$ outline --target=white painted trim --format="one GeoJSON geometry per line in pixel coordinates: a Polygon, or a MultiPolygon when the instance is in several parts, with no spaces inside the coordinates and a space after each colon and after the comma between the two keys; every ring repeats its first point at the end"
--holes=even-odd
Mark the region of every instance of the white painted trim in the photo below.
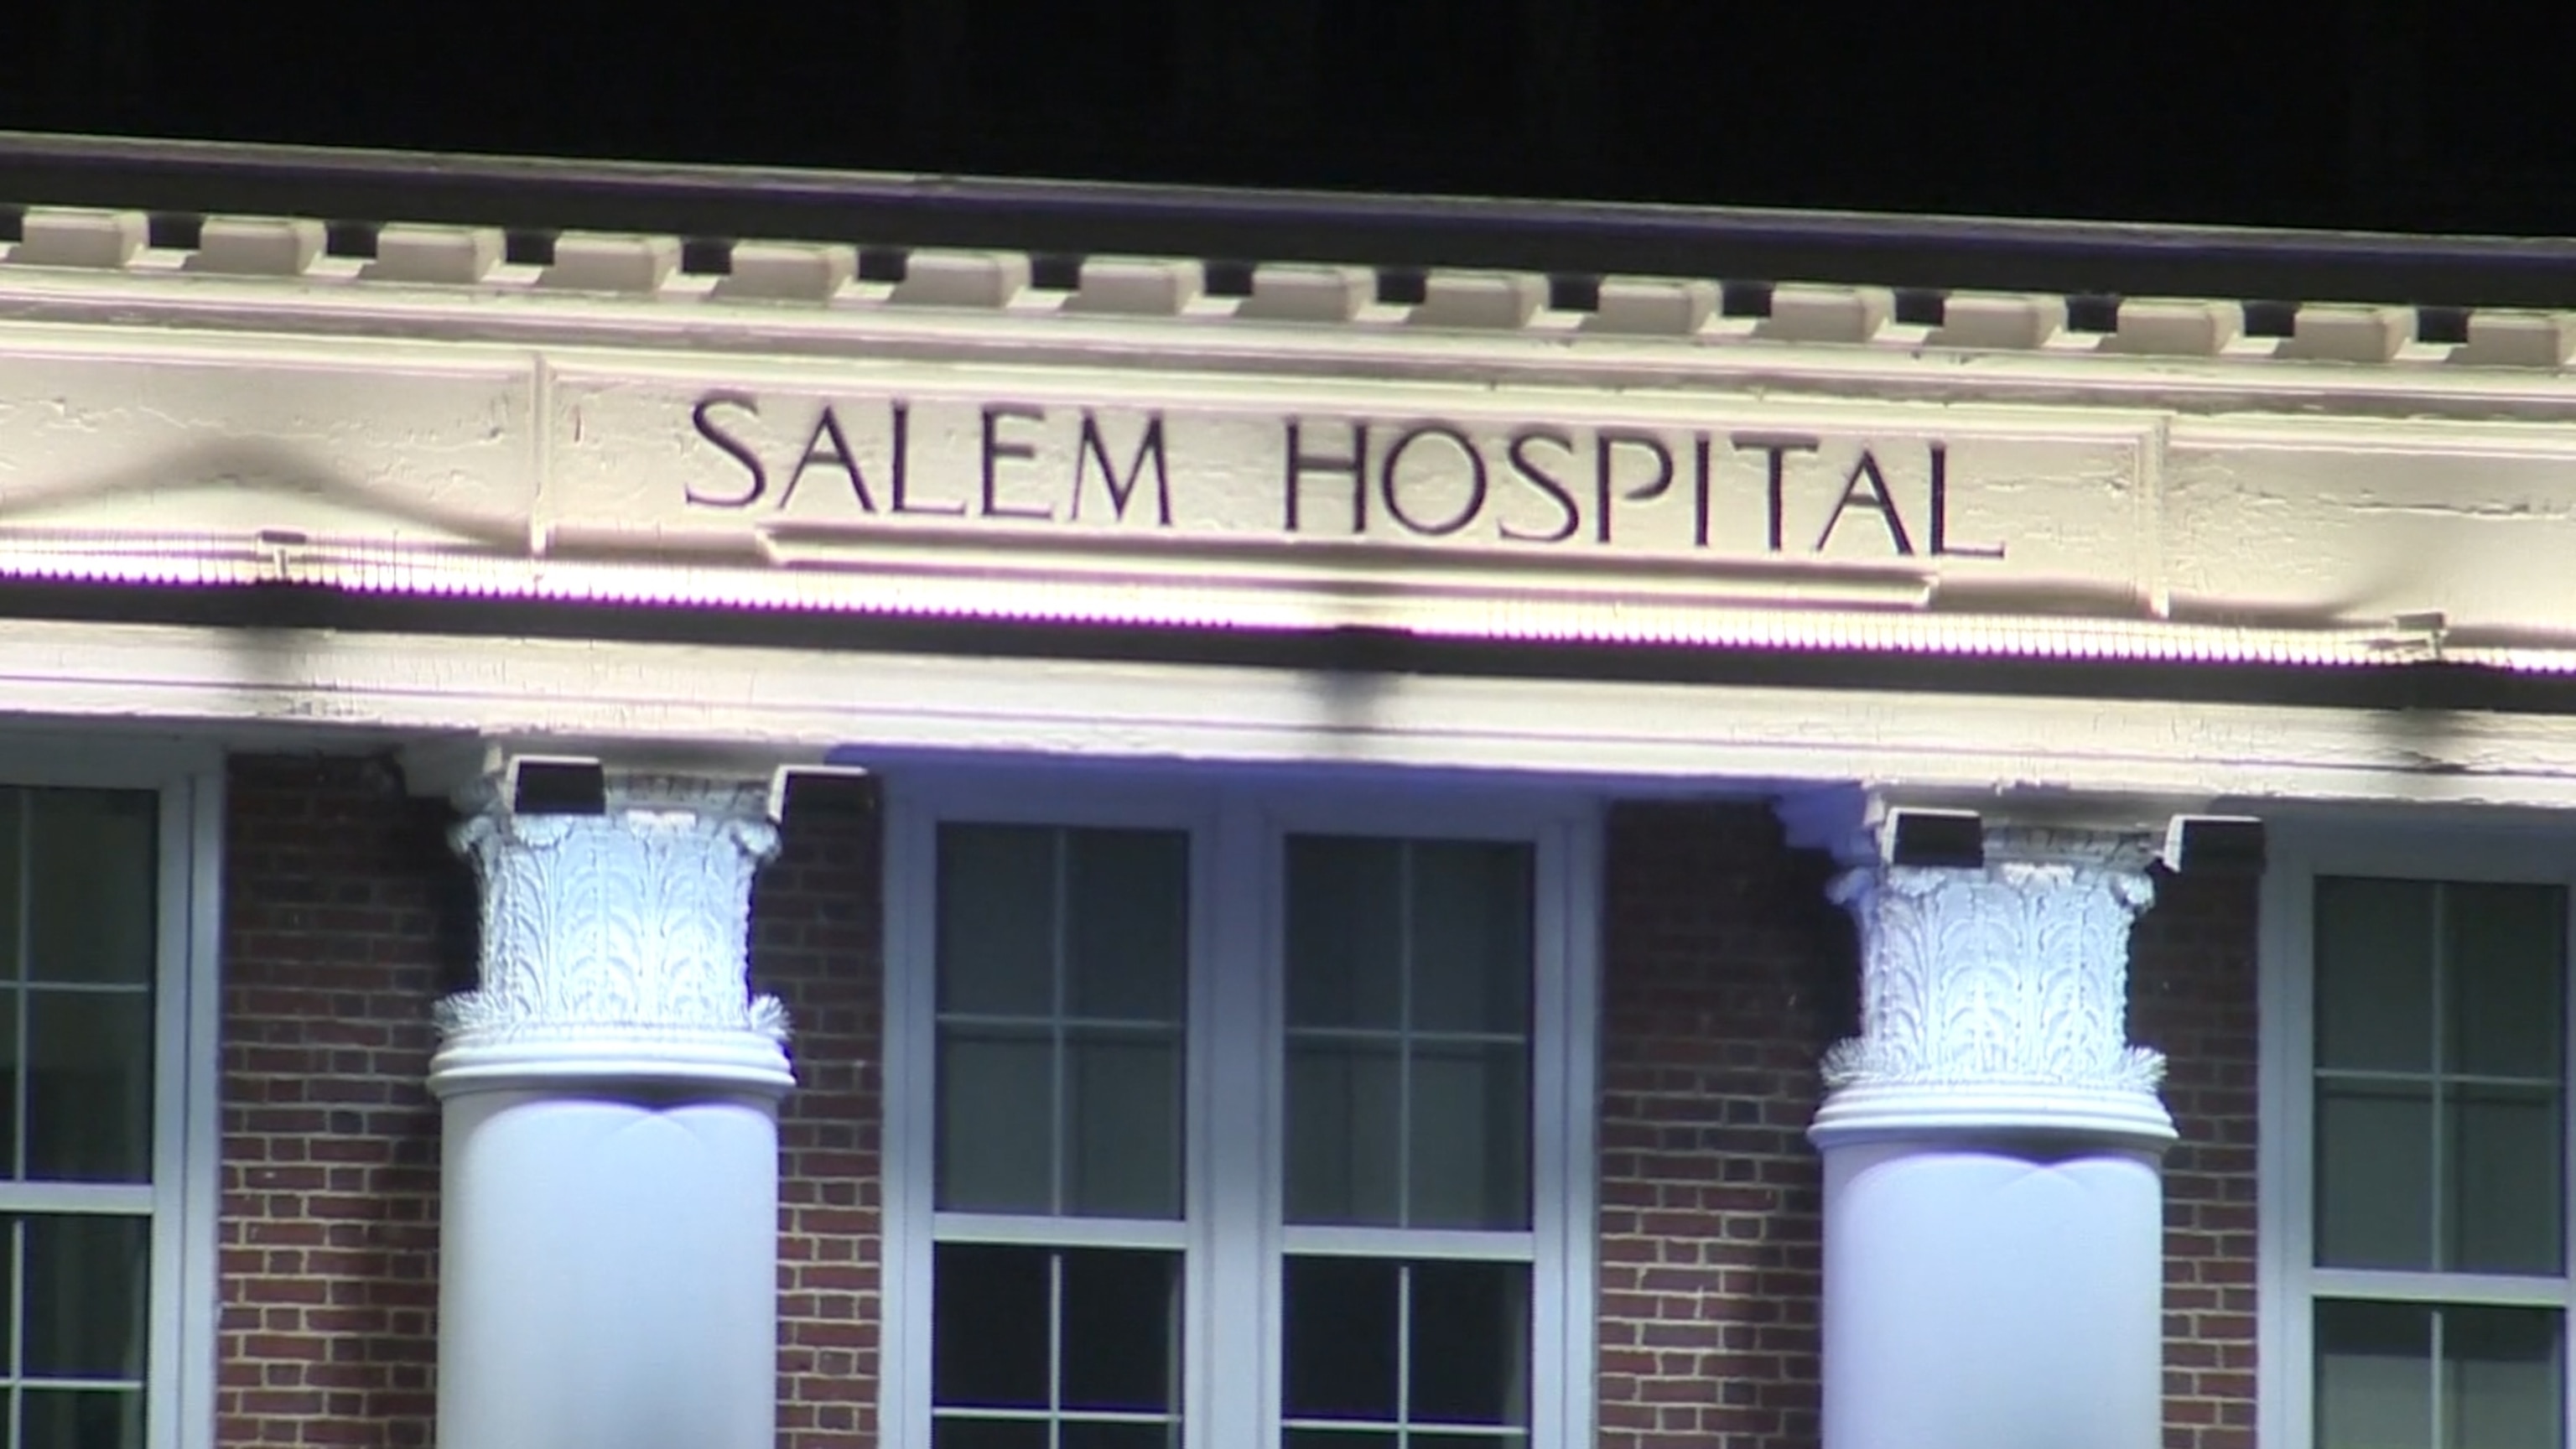
{"type": "Polygon", "coordinates": [[[215,1424],[220,1325],[219,1222],[221,1199],[221,1068],[222,954],[228,789],[225,771],[219,759],[185,776],[190,864],[187,894],[188,950],[185,1068],[188,1100],[180,1191],[184,1228],[176,1315],[183,1328],[172,1396],[182,1449],[212,1449],[215,1424]]]}
{"type": "Polygon", "coordinates": [[[2416,1273],[2357,1270],[2310,1269],[2307,1282],[2312,1297],[2320,1299],[2346,1298],[2435,1303],[2457,1303],[2564,1308],[2576,1301],[2576,1288],[2566,1279],[2448,1273],[2416,1273]]]}
{"type": "Polygon", "coordinates": [[[536,288],[537,268],[498,267],[478,286],[362,281],[335,258],[291,279],[178,272],[172,252],[149,248],[123,269],[0,266],[0,313],[30,331],[136,332],[164,347],[175,334],[309,333],[338,349],[395,336],[498,348],[547,345],[629,351],[926,358],[974,352],[1209,369],[1285,359],[1300,368],[1411,366],[1450,374],[1462,366],[1633,388],[1681,377],[1733,378],[1748,386],[1792,373],[1884,387],[1935,383],[1965,390],[2094,388],[2144,406],[2269,394],[2311,403],[2323,391],[2358,397],[2565,398],[2565,374],[2545,367],[2447,366],[2418,352],[2375,366],[2291,358],[2242,347],[2216,357],[2151,357],[2105,352],[2068,337],[2028,350],[1929,346],[1919,330],[1885,327],[1864,343],[1819,344],[1759,337],[1744,319],[1714,319],[1692,336],[1660,337],[1575,329],[1576,316],[1543,309],[1522,329],[1451,330],[1410,322],[1407,309],[1370,308],[1339,326],[1240,318],[1219,299],[1205,299],[1182,316],[1160,318],[1065,312],[1015,291],[1004,306],[893,307],[883,284],[849,282],[829,306],[740,305],[711,301],[711,279],[672,275],[655,294],[622,296],[536,288]],[[86,315],[116,320],[84,326],[41,320],[86,315]]]}
{"type": "Polygon", "coordinates": [[[1558,1124],[1560,1160],[1570,1165],[1561,1192],[1550,1198],[1558,1301],[1567,1307],[1553,1342],[1535,1346],[1564,1365],[1551,1417],[1536,1421],[1541,1433],[1552,1427],[1559,1443],[1570,1449],[1597,1442],[1600,1216],[1599,1083],[1601,1026],[1600,1003],[1606,964],[1603,957],[1606,829],[1603,813],[1594,807],[1563,826],[1564,969],[1558,1003],[1564,1049],[1553,1056],[1563,1076],[1552,1095],[1565,1106],[1558,1124]]]}
{"type": "Polygon", "coordinates": [[[1281,1233],[1282,1252],[1289,1255],[1316,1255],[1481,1260],[1534,1260],[1538,1255],[1539,1232],[1417,1229],[1393,1230],[1331,1226],[1288,1225],[1281,1233]]]}
{"type": "Polygon", "coordinates": [[[1848,781],[1991,797],[1999,787],[2191,801],[2309,801],[2576,809],[2576,717],[2460,712],[2394,729],[2387,711],[2164,701],[1400,674],[1336,675],[1290,669],[618,642],[16,621],[0,636],[0,685],[17,709],[86,730],[150,720],[163,732],[197,723],[221,740],[376,743],[440,732],[551,737],[569,748],[700,742],[797,753],[844,747],[854,762],[890,765],[920,754],[1036,755],[1101,762],[1180,761],[1505,772],[1705,791],[1714,782],[1848,781]]]}
{"type": "MultiPolygon", "coordinates": [[[[143,1215],[158,1211],[167,1193],[159,1184],[40,1182],[0,1183],[0,1213],[143,1215]]],[[[158,1130],[167,1115],[159,1110],[160,1074],[156,1069],[155,1153],[156,1163],[169,1135],[158,1130]]]]}
{"type": "Polygon", "coordinates": [[[931,1402],[931,1282],[934,1214],[935,1062],[929,1028],[935,1001],[927,973],[913,964],[927,959],[935,916],[933,854],[927,847],[936,819],[906,791],[890,786],[884,796],[884,836],[881,849],[883,1032],[881,1051],[882,1235],[885,1261],[877,1429],[884,1449],[930,1449],[926,1408],[931,1402]]]}
{"type": "Polygon", "coordinates": [[[2309,1183],[2313,1165],[2290,1146],[2294,1134],[2303,1151],[2311,1151],[2306,1121],[2311,1062],[2308,1002],[2312,1001],[2310,936],[2303,897],[2313,876],[2300,852],[2298,832],[2273,830],[2267,872],[2261,888],[2258,956],[2257,1339],[2257,1442],[2261,1449],[2305,1449],[2312,1439],[2313,1393],[2310,1305],[2304,1286],[2311,1256],[2309,1183]]]}
{"type": "Polygon", "coordinates": [[[1224,1041],[1228,1022],[1253,1036],[1249,1048],[1191,1052],[1206,1108],[1193,1116],[1191,1146],[1206,1155],[1191,1184],[1193,1288],[1200,1293],[1191,1344],[1201,1351],[1198,1365],[1248,1365],[1247,1372],[1185,1374],[1191,1419],[1184,1427],[1184,1449],[1231,1449],[1223,1426],[1258,1425],[1256,1443],[1275,1444],[1281,1386],[1280,1284],[1275,1264],[1285,1244],[1275,1205],[1284,1199],[1284,1137],[1277,1091],[1285,1051],[1278,954],[1284,929],[1269,881],[1277,872],[1276,843],[1256,799],[1243,789],[1217,789],[1212,826],[1194,844],[1193,871],[1203,871],[1211,909],[1200,913],[1191,946],[1211,965],[1226,938],[1254,944],[1256,970],[1203,970],[1193,982],[1191,1027],[1198,1044],[1224,1041]],[[1219,1224],[1241,1224],[1231,1244],[1219,1224]],[[1234,861],[1258,862],[1253,869],[1224,869],[1234,861]]]}
{"type": "Polygon", "coordinates": [[[220,1202],[220,867],[223,837],[221,768],[170,774],[171,757],[136,762],[160,775],[160,992],[157,1004],[156,1099],[152,1377],[147,1417],[147,1442],[157,1449],[200,1449],[212,1444],[219,1308],[215,1246],[220,1202]]]}
{"type": "Polygon", "coordinates": [[[1180,1251],[1187,1245],[1183,1223],[1147,1223],[1122,1219],[1023,1217],[942,1211],[932,1214],[932,1241],[1008,1245],[1035,1244],[1053,1246],[1129,1248],[1180,1251]]]}
{"type": "MultiPolygon", "coordinates": [[[[2576,831],[2520,821],[2484,828],[2417,819],[2378,823],[2311,812],[2275,826],[2261,899],[2258,1107],[2258,1442],[2268,1449],[2304,1449],[2314,1438],[2313,1304],[2320,1297],[2358,1297],[2525,1306],[2576,1306],[2576,1242],[2571,1242],[2566,1275],[2558,1279],[2317,1269],[2313,1264],[2313,884],[2320,876],[2357,875],[2429,880],[2527,882],[2565,887],[2570,902],[2566,962],[2576,971],[2576,831]]],[[[2576,1092],[2562,1123],[2563,1200],[2571,1227],[2576,1227],[2576,1092]]],[[[2576,1083],[2576,979],[2565,987],[2570,1080],[2576,1083]]],[[[2562,1381],[2576,1387],[2576,1322],[2562,1342],[2562,1381]]]]}
{"type": "Polygon", "coordinates": [[[1184,1449],[1230,1449],[1218,1428],[1253,1423],[1257,1444],[1278,1444],[1285,1336],[1280,1331],[1280,1255],[1289,1245],[1277,1206],[1288,1194],[1283,1111],[1288,1008],[1281,985],[1285,923],[1274,883],[1280,873],[1280,842],[1259,798],[1247,789],[1217,789],[1216,826],[1193,863],[1208,870],[1208,931],[1193,935],[1193,946],[1215,956],[1222,941],[1250,941],[1255,969],[1207,972],[1206,1011],[1192,1011],[1199,1042],[1221,1042],[1230,1020],[1252,1034],[1252,1048],[1205,1053],[1209,1110],[1198,1113],[1198,1141],[1209,1153],[1193,1206],[1193,1244],[1207,1301],[1243,1305],[1235,1312],[1210,1312],[1200,1333],[1200,1364],[1245,1364],[1250,1372],[1200,1375],[1190,1406],[1198,1415],[1184,1449]],[[1217,1229],[1222,1221],[1242,1225],[1231,1242],[1217,1229]],[[1227,861],[1253,861],[1249,869],[1223,869],[1227,861]],[[1237,923],[1223,937],[1215,920],[1237,923]]]}

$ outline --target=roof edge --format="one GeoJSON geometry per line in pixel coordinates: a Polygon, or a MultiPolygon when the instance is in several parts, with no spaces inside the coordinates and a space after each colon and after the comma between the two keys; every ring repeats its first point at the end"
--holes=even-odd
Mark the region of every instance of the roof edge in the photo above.
{"type": "Polygon", "coordinates": [[[1233,263],[1306,262],[1393,268],[1499,269],[1573,278],[1613,275],[1862,285],[1931,292],[2007,291],[2102,297],[2178,296],[2284,303],[2355,302],[2448,308],[2576,308],[2576,240],[1682,206],[1641,203],[1371,194],[346,149],[296,145],[0,133],[0,204],[93,207],[192,217],[267,213],[356,224],[421,223],[491,227],[532,234],[591,231],[916,248],[998,249],[1070,257],[1141,254],[1233,263]]]}

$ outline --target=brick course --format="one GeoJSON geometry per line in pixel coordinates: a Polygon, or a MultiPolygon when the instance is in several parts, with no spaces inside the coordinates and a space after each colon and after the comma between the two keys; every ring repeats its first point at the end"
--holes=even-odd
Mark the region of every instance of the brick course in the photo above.
{"type": "Polygon", "coordinates": [[[382,761],[312,757],[236,758],[229,769],[221,1046],[223,1139],[217,1442],[229,1448],[300,1445],[427,1446],[432,1440],[438,1161],[438,1112],[423,1083],[432,1044],[427,1012],[455,966],[451,926],[457,867],[444,845],[445,808],[406,797],[398,776],[382,761]]]}
{"type": "MultiPolygon", "coordinates": [[[[453,814],[442,801],[409,798],[396,771],[381,759],[241,757],[230,764],[222,1037],[223,1124],[218,1442],[228,1448],[299,1445],[425,1446],[433,1442],[439,1111],[425,1087],[434,999],[471,981],[474,903],[472,877],[444,843],[453,814]]],[[[781,1119],[780,1438],[781,1449],[844,1449],[874,1444],[878,1237],[876,820],[852,812],[799,820],[756,888],[753,970],[758,989],[780,993],[791,1009],[799,1084],[781,1119]]]]}
{"type": "Polygon", "coordinates": [[[875,1444],[879,1352],[881,1007],[878,816],[847,809],[829,816],[797,814],[780,856],[757,878],[751,968],[756,989],[779,994],[790,1008],[798,1089],[786,1100],[781,1122],[780,1449],[858,1449],[875,1444]]]}
{"type": "MultiPolygon", "coordinates": [[[[1610,815],[1606,869],[1601,1141],[1600,1443],[1620,1449],[1784,1449],[1818,1442],[1821,1162],[1803,1135],[1822,1090],[1814,1065],[1826,1044],[1857,1029],[1857,943],[1849,921],[1823,897],[1832,868],[1821,856],[1786,849],[1770,811],[1754,804],[1622,804],[1610,815]]],[[[2255,1381],[2256,886],[2252,880],[2158,878],[2159,906],[2142,917],[2132,941],[2132,1037],[2169,1053],[2167,1100],[2182,1136],[2167,1158],[2166,1443],[2169,1449],[2252,1449],[2255,1381]]]]}
{"type": "Polygon", "coordinates": [[[1618,805],[1608,819],[1603,916],[1599,1442],[1607,1449],[1778,1449],[1815,1444],[1818,1435],[1821,1163],[1803,1136],[1821,1090],[1815,1065],[1824,1046],[1853,1029],[1857,976],[1852,925],[1824,896],[1830,863],[1783,847],[1775,817],[1761,805],[1618,805]]]}
{"type": "Polygon", "coordinates": [[[2166,1239],[2166,1449],[2253,1449],[2255,1432],[2257,1027],[2257,883],[2252,879],[2159,877],[2157,906],[2140,918],[2132,943],[2132,1038],[2166,1052],[2169,1063],[2164,1097],[2181,1137],[2165,1157],[2166,1239]]]}

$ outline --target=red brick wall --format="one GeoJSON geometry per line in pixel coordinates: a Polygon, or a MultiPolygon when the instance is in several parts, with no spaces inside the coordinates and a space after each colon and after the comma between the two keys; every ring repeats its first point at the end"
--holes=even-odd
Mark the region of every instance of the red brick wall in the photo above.
{"type": "Polygon", "coordinates": [[[1766,807],[1657,804],[1619,805],[1610,816],[1607,841],[1601,1080],[1600,1443],[1607,1448],[1771,1449],[1817,1442],[1821,1164],[1803,1136],[1820,1094],[1815,1062],[1826,1043],[1849,1030],[1857,979],[1851,925],[1823,896],[1830,869],[1822,857],[1788,852],[1766,807]]]}
{"type": "MultiPolygon", "coordinates": [[[[1857,955],[1852,929],[1822,895],[1831,869],[1820,856],[1785,849],[1769,811],[1755,805],[1620,805],[1608,831],[1602,1084],[1600,1422],[1604,1446],[1776,1449],[1818,1441],[1820,1162],[1804,1137],[1821,1089],[1813,1066],[1825,1044],[1856,1029],[1857,955]]],[[[2167,1157],[2167,1444],[2170,1449],[2251,1449],[2254,1402],[2256,922],[2253,881],[2159,879],[2160,900],[2133,935],[2132,1036],[2170,1054],[2168,1100],[2183,1138],[2167,1157]]]]}
{"type": "Polygon", "coordinates": [[[407,798],[393,770],[370,759],[238,758],[229,769],[221,1061],[223,1142],[217,1439],[224,1447],[301,1445],[425,1446],[432,1442],[438,1115],[423,1082],[432,1041],[427,1010],[442,986],[442,918],[455,867],[444,846],[445,809],[407,798]]]}
{"type": "Polygon", "coordinates": [[[757,989],[779,994],[790,1008],[798,1089],[786,1102],[782,1120],[779,1442],[783,1449],[853,1449],[875,1444],[880,1272],[880,930],[876,815],[851,811],[828,816],[797,814],[780,857],[759,876],[754,903],[753,975],[757,989]]]}
{"type": "MultiPolygon", "coordinates": [[[[474,900],[470,878],[444,843],[452,812],[440,801],[410,799],[394,769],[378,759],[246,756],[230,766],[222,1065],[224,1134],[218,1442],[226,1446],[428,1446],[433,1428],[439,1119],[424,1083],[433,1042],[428,1009],[437,996],[470,980],[474,900]]],[[[799,1084],[782,1117],[780,1443],[783,1449],[845,1449],[874,1443],[878,1247],[878,929],[874,814],[799,815],[780,857],[758,880],[753,965],[758,989],[781,994],[791,1009],[799,1084]]]]}
{"type": "MultiPolygon", "coordinates": [[[[470,958],[472,893],[445,845],[446,807],[409,798],[382,761],[258,756],[233,763],[227,868],[219,1442],[230,1445],[428,1445],[433,1401],[438,1114],[425,1089],[429,1005],[470,958]]],[[[1803,1135],[1817,1099],[1817,1055],[1854,1025],[1855,955],[1849,923],[1824,900],[1825,862],[1786,848],[1760,806],[1652,804],[1617,806],[1609,826],[1602,1060],[1600,1439],[1606,1446],[1777,1449],[1817,1440],[1820,1168],[1803,1135]]],[[[782,1117],[780,1442],[784,1449],[857,1449],[874,1444],[879,1287],[880,945],[875,816],[802,816],[756,889],[753,977],[790,1005],[800,1086],[782,1117]]],[[[2168,1161],[2168,1444],[2174,1449],[2246,1449],[2251,1443],[2253,1338],[2254,898],[2251,883],[2167,881],[2135,940],[2133,1033],[2173,1057],[2168,1094],[2184,1136],[2168,1161]]]]}
{"type": "Polygon", "coordinates": [[[2252,879],[2165,878],[2159,878],[2159,900],[2133,932],[2131,1036],[2168,1054],[2166,1099],[2181,1135],[2166,1159],[2166,1449],[2251,1449],[2254,1443],[2256,1326],[2257,884],[2252,879]]]}

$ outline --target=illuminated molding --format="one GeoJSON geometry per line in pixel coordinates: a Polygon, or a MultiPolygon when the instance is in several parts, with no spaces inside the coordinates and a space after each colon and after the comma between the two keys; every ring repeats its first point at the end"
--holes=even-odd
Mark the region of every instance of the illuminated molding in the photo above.
{"type": "Polygon", "coordinates": [[[180,275],[233,285],[291,282],[306,294],[402,286],[548,295],[571,307],[611,296],[693,302],[750,298],[838,313],[898,306],[1100,317],[1323,323],[1370,331],[1559,336],[1568,329],[1620,341],[1664,339],[1676,346],[1826,346],[1881,352],[1947,351],[2224,359],[2229,365],[2342,363],[2394,370],[2446,363],[2473,368],[2564,370],[2576,356],[2576,314],[2507,308],[2468,313],[2465,343],[2421,342],[2410,309],[2315,302],[2292,307],[2293,336],[2279,345],[2244,338],[2244,304],[2232,298],[2126,299],[2117,333],[2094,340],[2065,332],[2066,297],[1961,291],[1946,298],[1943,321],[1929,329],[1893,326],[1887,289],[1769,279],[1770,314],[1757,319],[1710,318],[1716,282],[1650,278],[1606,279],[1597,309],[1571,318],[1547,308],[1545,279],[1482,270],[1434,268],[1422,274],[1425,302],[1413,308],[1375,308],[1379,273],[1367,266],[1258,263],[1247,298],[1201,296],[1202,260],[1140,256],[1086,262],[1101,278],[1066,298],[1029,306],[1031,256],[1022,252],[921,249],[908,254],[904,281],[888,289],[851,286],[851,249],[742,238],[731,243],[732,277],[683,276],[672,237],[573,232],[556,239],[554,261],[543,267],[505,267],[498,230],[388,223],[375,230],[375,258],[359,264],[321,257],[318,219],[206,217],[190,249],[149,248],[142,214],[36,205],[22,214],[22,239],[0,256],[0,293],[18,273],[83,274],[104,308],[124,305],[108,278],[180,275]]]}
{"type": "Polygon", "coordinates": [[[1943,1132],[2073,1134],[2153,1145],[2173,1140],[2175,1129],[2155,1093],[2165,1065],[2160,1054],[2126,1041],[2130,924],[2153,901],[2151,837],[2126,831],[2010,826],[1986,831],[1982,865],[1926,866],[1867,859],[1838,877],[1830,893],[1859,926],[1862,1035],[1831,1048],[1821,1064],[1827,1093],[1810,1133],[1825,1145],[1943,1132]]]}
{"type": "Polygon", "coordinates": [[[445,549],[305,541],[262,548],[209,539],[202,553],[138,551],[129,540],[67,540],[48,546],[19,539],[0,549],[0,576],[99,583],[201,586],[299,585],[363,594],[832,613],[958,620],[1281,631],[1371,628],[1431,639],[1670,645],[1750,650],[1915,654],[2115,662],[2362,668],[2423,663],[2435,657],[2533,671],[2576,672],[2576,651],[2444,648],[2420,625],[2306,629],[2228,626],[2142,619],[1895,612],[1929,595],[1921,578],[1818,573],[1807,582],[1703,580],[1656,596],[1630,588],[1592,591],[1488,569],[1380,568],[1374,590],[1358,591],[1336,577],[1275,567],[1216,581],[1188,564],[1120,572],[1064,557],[1015,567],[1010,554],[887,545],[829,550],[837,567],[758,571],[637,563],[501,558],[445,549]]]}
{"type": "Polygon", "coordinates": [[[713,1080],[755,1090],[783,1091],[793,1083],[783,1050],[788,1022],[780,1001],[749,992],[747,948],[752,877],[779,847],[769,814],[770,783],[610,773],[602,813],[528,813],[495,776],[482,778],[460,801],[468,813],[451,838],[474,867],[481,887],[481,972],[478,987],[440,1001],[433,1015],[443,1040],[429,1070],[433,1091],[574,1078],[713,1080]]]}

